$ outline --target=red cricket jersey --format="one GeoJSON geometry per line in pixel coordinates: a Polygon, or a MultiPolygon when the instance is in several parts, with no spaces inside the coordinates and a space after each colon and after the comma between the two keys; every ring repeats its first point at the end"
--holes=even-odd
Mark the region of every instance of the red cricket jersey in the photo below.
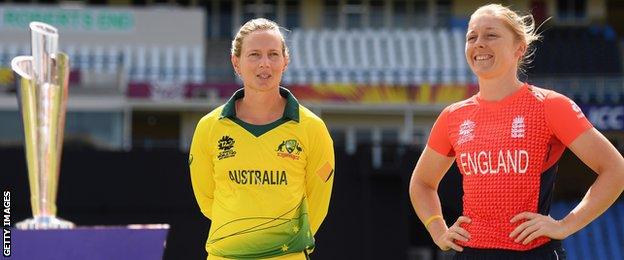
{"type": "Polygon", "coordinates": [[[472,223],[462,225],[471,235],[471,240],[461,245],[473,248],[489,248],[519,250],[528,250],[539,246],[549,241],[548,237],[541,237],[526,245],[514,242],[508,235],[522,222],[510,223],[511,218],[521,212],[528,211],[547,215],[549,211],[557,167],[556,163],[567,146],[581,134],[592,127],[575,102],[558,93],[524,84],[521,89],[500,101],[493,102],[483,100],[476,95],[466,100],[452,104],[443,110],[434,125],[427,145],[432,149],[445,156],[453,156],[463,177],[463,215],[472,219],[472,223]]]}

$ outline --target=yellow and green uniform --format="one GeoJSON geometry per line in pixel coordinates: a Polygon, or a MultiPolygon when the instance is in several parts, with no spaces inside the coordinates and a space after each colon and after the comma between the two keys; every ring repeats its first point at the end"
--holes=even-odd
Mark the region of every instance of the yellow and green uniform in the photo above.
{"type": "Polygon", "coordinates": [[[243,89],[237,91],[227,103],[215,109],[200,120],[194,134],[189,159],[193,189],[202,213],[212,221],[206,247],[209,255],[230,258],[268,258],[306,251],[310,252],[314,247],[314,235],[327,214],[333,181],[334,165],[333,142],[323,121],[299,103],[288,90],[280,87],[280,93],[287,101],[282,118],[270,124],[261,126],[247,124],[236,117],[235,101],[245,96],[243,89]]]}

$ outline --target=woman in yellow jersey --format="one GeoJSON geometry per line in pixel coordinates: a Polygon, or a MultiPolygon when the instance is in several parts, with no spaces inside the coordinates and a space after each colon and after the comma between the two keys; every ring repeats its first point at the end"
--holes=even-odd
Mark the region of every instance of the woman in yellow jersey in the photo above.
{"type": "Polygon", "coordinates": [[[497,4],[490,4],[477,9],[471,16],[467,31],[465,49],[467,63],[478,78],[479,93],[469,99],[450,105],[442,111],[432,129],[427,145],[414,170],[410,185],[410,196],[417,215],[423,221],[433,240],[441,250],[456,250],[455,259],[565,259],[560,241],[582,228],[602,213],[617,199],[624,187],[624,159],[607,139],[592,126],[574,102],[556,92],[539,88],[518,80],[518,71],[524,62],[532,42],[538,39],[532,15],[521,16],[508,8],[497,4]],[[556,220],[548,215],[553,192],[558,160],[566,147],[599,175],[579,205],[561,220],[556,220]],[[442,217],[440,201],[437,192],[438,184],[454,160],[463,176],[463,214],[449,228],[442,217]]]}
{"type": "Polygon", "coordinates": [[[206,245],[209,259],[306,259],[314,248],[314,237],[327,213],[332,188],[334,169],[333,142],[323,121],[300,104],[288,90],[279,86],[282,74],[286,70],[289,60],[288,49],[277,24],[261,18],[251,20],[242,26],[232,42],[231,59],[236,74],[242,79],[243,85],[227,102],[202,118],[196,127],[190,151],[189,162],[194,193],[202,213],[212,221],[206,245]]]}

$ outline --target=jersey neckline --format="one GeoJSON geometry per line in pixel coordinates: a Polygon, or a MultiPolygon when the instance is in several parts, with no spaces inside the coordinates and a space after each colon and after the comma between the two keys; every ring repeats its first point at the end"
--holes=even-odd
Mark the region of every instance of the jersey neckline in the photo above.
{"type": "Polygon", "coordinates": [[[280,86],[279,92],[282,97],[287,100],[282,117],[270,123],[262,125],[256,125],[245,122],[236,116],[236,112],[234,104],[236,100],[244,97],[244,87],[236,91],[223,107],[221,114],[220,119],[228,118],[256,137],[258,137],[272,130],[289,121],[299,122],[299,103],[289,90],[280,86]]]}

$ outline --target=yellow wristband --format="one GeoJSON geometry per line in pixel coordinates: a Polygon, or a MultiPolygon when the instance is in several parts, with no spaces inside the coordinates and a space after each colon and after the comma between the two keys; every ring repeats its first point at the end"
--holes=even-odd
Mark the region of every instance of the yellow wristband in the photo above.
{"type": "Polygon", "coordinates": [[[430,223],[437,219],[443,219],[442,215],[434,215],[430,217],[424,222],[425,229],[426,228],[428,228],[429,224],[432,224],[430,223]]]}

